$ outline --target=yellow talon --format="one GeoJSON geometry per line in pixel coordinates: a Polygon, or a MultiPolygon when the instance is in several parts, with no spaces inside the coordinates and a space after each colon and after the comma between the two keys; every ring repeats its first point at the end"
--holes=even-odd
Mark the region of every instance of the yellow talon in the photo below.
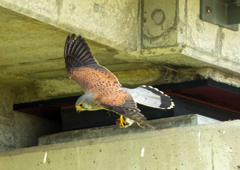
{"type": "Polygon", "coordinates": [[[126,123],[126,122],[121,114],[119,120],[120,121],[120,125],[123,127],[125,127],[126,123]]]}

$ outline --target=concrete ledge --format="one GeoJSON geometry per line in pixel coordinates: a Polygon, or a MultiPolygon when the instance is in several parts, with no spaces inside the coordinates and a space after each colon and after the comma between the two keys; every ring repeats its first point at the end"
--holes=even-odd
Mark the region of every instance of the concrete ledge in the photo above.
{"type": "MultiPolygon", "coordinates": [[[[43,136],[39,138],[38,146],[39,145],[43,145],[60,143],[69,142],[87,139],[97,138],[109,136],[113,136],[127,134],[135,134],[141,132],[151,131],[154,129],[148,128],[140,128],[135,124],[127,128],[119,128],[119,126],[115,125],[110,126],[79,130],[69,131],[55,134],[43,136]]],[[[149,120],[149,123],[153,125],[159,129],[164,129],[176,127],[190,126],[195,125],[211,123],[218,122],[217,120],[213,119],[203,116],[195,114],[193,115],[187,115],[168,118],[157,119],[155,120],[149,120]]]]}
{"type": "Polygon", "coordinates": [[[222,169],[227,170],[238,169],[240,162],[239,154],[240,150],[239,144],[240,132],[240,121],[232,121],[201,125],[197,126],[184,127],[167,129],[156,131],[151,131],[134,134],[130,134],[99,138],[51,145],[42,146],[3,152],[0,153],[0,167],[5,170],[44,169],[87,169],[91,170],[102,169],[155,169],[167,170],[171,169],[186,170],[203,170],[222,169]]]}
{"type": "Polygon", "coordinates": [[[33,0],[29,3],[23,0],[18,1],[8,0],[4,0],[0,2],[0,6],[4,7],[22,14],[26,15],[30,17],[71,32],[75,32],[80,34],[83,36],[93,40],[113,47],[119,49],[129,51],[137,51],[139,47],[140,42],[139,31],[141,31],[137,28],[141,25],[139,17],[140,17],[139,12],[140,1],[134,1],[130,2],[125,0],[116,2],[107,0],[97,2],[92,0],[84,2],[85,1],[63,0],[52,0],[48,1],[40,0],[33,0]]]}

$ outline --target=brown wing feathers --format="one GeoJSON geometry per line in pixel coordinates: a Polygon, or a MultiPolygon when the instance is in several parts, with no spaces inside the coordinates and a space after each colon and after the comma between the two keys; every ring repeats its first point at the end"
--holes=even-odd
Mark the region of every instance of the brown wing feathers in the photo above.
{"type": "Polygon", "coordinates": [[[67,37],[65,45],[64,54],[65,61],[66,65],[66,70],[68,73],[74,68],[90,65],[94,64],[98,64],[96,60],[94,58],[87,44],[84,39],[83,40],[81,36],[78,36],[76,40],[75,35],[74,33],[71,37],[69,36],[67,37]]]}

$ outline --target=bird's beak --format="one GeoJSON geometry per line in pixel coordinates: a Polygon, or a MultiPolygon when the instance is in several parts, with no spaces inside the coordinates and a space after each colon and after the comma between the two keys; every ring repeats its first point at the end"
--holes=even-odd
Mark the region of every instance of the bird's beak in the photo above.
{"type": "Polygon", "coordinates": [[[82,111],[82,107],[78,106],[76,106],[76,110],[80,112],[82,111]]]}

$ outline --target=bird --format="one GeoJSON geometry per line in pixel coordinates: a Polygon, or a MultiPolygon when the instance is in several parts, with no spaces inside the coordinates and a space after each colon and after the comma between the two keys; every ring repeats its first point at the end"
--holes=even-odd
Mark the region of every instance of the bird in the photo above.
{"type": "Polygon", "coordinates": [[[127,88],[122,86],[114,74],[104,67],[99,64],[92,54],[88,45],[82,37],[72,34],[70,37],[68,34],[65,44],[64,50],[65,68],[68,76],[81,86],[85,93],[84,95],[80,96],[77,100],[75,104],[76,111],[94,111],[104,109],[115,112],[120,115],[119,122],[120,125],[125,128],[131,125],[135,122],[141,127],[143,126],[147,126],[155,129],[156,127],[148,123],[145,116],[141,112],[137,107],[137,103],[147,106],[159,109],[172,109],[174,106],[172,99],[167,95],[155,88],[148,86],[143,85],[139,87],[133,89],[127,88]]]}

